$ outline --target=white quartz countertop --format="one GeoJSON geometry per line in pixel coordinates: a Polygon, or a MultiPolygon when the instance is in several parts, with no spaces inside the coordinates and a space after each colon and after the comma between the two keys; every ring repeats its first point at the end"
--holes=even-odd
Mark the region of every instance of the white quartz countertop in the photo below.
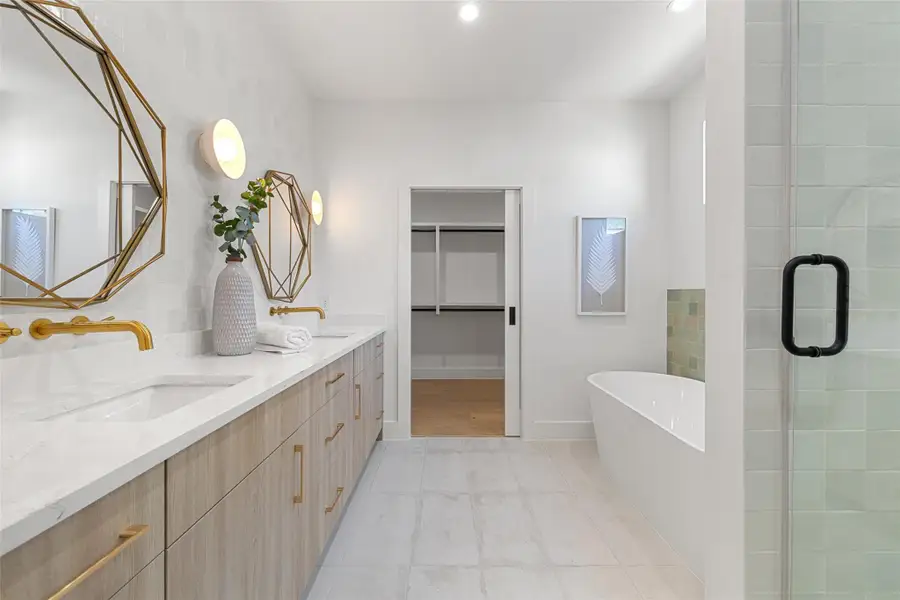
{"type": "Polygon", "coordinates": [[[316,337],[311,348],[301,353],[286,356],[256,352],[244,357],[222,357],[211,355],[186,356],[161,350],[116,357],[106,365],[97,363],[96,356],[82,364],[65,353],[46,355],[35,361],[0,362],[3,395],[0,399],[0,452],[0,554],[8,552],[150,469],[316,371],[384,332],[383,326],[355,326],[343,331],[348,337],[316,337]],[[221,376],[232,380],[245,377],[242,381],[153,420],[127,422],[40,421],[27,417],[53,394],[58,399],[59,391],[78,387],[80,395],[94,386],[163,376],[221,376]]]}

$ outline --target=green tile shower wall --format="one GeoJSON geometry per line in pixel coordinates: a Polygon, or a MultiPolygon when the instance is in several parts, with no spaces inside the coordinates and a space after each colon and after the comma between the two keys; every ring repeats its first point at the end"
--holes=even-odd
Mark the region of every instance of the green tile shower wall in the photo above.
{"type": "Polygon", "coordinates": [[[705,382],[705,289],[695,289],[691,290],[667,290],[667,373],[699,380],[705,382]]]}

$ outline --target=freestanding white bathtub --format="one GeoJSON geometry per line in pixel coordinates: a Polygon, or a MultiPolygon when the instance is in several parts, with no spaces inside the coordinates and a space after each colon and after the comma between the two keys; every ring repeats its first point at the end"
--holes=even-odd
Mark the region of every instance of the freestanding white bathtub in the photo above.
{"type": "Polygon", "coordinates": [[[659,533],[686,562],[694,573],[703,580],[703,554],[704,532],[703,520],[705,384],[694,380],[662,374],[620,371],[595,373],[588,378],[595,432],[601,462],[621,493],[641,511],[659,533]]]}

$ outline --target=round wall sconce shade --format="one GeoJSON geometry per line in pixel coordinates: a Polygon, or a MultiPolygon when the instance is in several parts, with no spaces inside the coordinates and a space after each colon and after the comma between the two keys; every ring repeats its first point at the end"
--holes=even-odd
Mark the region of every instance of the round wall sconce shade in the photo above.
{"type": "Polygon", "coordinates": [[[216,171],[231,179],[238,179],[243,176],[246,166],[246,156],[245,149],[240,132],[230,120],[220,119],[204,131],[200,138],[200,148],[205,161],[216,171]]]}
{"type": "Polygon", "coordinates": [[[312,195],[310,208],[315,225],[321,225],[323,218],[323,210],[324,210],[322,197],[317,189],[312,195]]]}

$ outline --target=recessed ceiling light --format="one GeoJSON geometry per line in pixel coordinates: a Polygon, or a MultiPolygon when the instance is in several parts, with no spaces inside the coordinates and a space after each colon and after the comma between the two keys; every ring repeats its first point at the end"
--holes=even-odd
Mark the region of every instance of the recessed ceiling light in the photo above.
{"type": "Polygon", "coordinates": [[[479,18],[480,12],[478,5],[474,2],[468,2],[462,6],[459,11],[459,18],[465,22],[472,22],[479,18]]]}
{"type": "Polygon", "coordinates": [[[671,0],[668,5],[667,8],[668,11],[674,13],[680,13],[685,11],[693,4],[693,0],[671,0]]]}

